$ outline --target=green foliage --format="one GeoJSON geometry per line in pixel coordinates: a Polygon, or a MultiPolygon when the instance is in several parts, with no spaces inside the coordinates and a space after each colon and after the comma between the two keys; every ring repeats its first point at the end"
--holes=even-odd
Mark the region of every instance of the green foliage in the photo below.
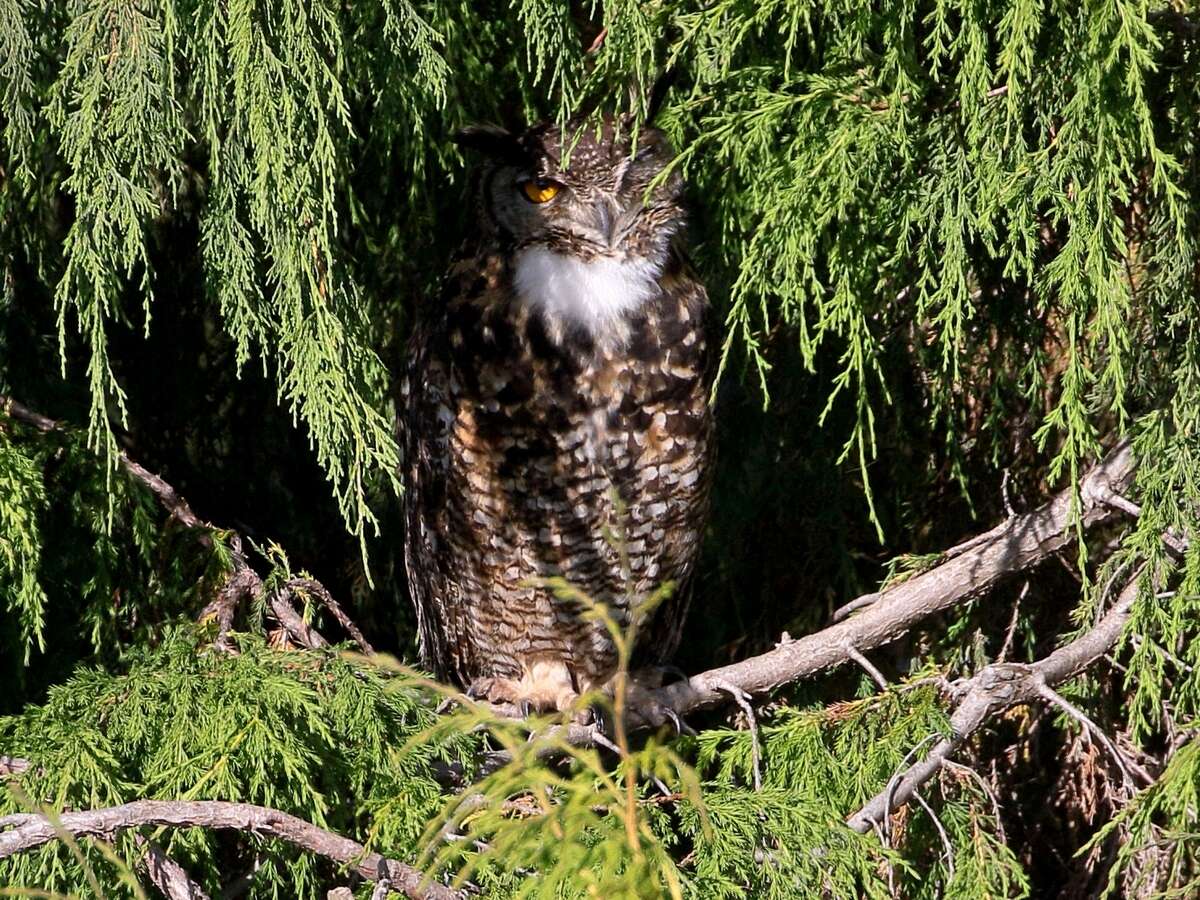
{"type": "MultiPolygon", "coordinates": [[[[0,390],[87,431],[41,435],[0,416],[0,669],[6,684],[0,753],[29,753],[39,764],[20,786],[29,802],[82,805],[138,796],[218,796],[272,803],[396,853],[467,873],[492,895],[669,892],[698,896],[1009,896],[1055,890],[1078,875],[1070,856],[1089,839],[1111,885],[1179,894],[1194,886],[1194,752],[1173,739],[1200,711],[1200,267],[1200,55],[1196,4],[1163,0],[833,3],[734,0],[563,4],[554,0],[273,4],[251,0],[0,0],[0,390]],[[508,724],[430,713],[423,688],[332,656],[279,654],[244,636],[237,657],[210,653],[176,626],[195,617],[229,569],[228,534],[181,530],[115,462],[121,450],[170,478],[206,518],[242,533],[269,586],[307,569],[352,602],[375,642],[403,654],[414,642],[403,589],[393,390],[415,304],[429,299],[462,230],[465,163],[447,137],[465,122],[566,118],[591,108],[644,118],[655,81],[669,67],[676,79],[660,116],[696,202],[690,245],[722,326],[721,471],[683,664],[707,668],[812,627],[848,597],[909,577],[966,535],[1068,482],[1119,436],[1135,439],[1137,522],[1081,542],[1074,563],[1037,572],[1019,593],[986,596],[878,661],[887,673],[954,672],[1005,653],[1027,659],[1097,619],[1138,564],[1147,572],[1120,655],[1121,678],[1092,675],[1070,687],[1075,704],[1166,762],[1162,780],[1121,811],[1066,789],[1057,808],[1075,812],[1052,855],[1023,843],[1049,826],[1041,819],[1004,832],[1000,819],[1042,809],[1062,770],[1043,728],[1012,720],[996,727],[1027,768],[998,813],[980,779],[948,769],[883,837],[852,835],[839,822],[946,726],[938,698],[917,683],[843,705],[866,682],[829,678],[761,721],[762,790],[754,791],[752,735],[710,719],[698,739],[625,747],[621,758],[564,748],[565,765],[540,764],[508,724]],[[429,755],[477,747],[485,724],[518,760],[450,801],[428,778],[429,755]],[[1139,882],[1158,847],[1168,847],[1167,877],[1139,882]],[[447,823],[471,836],[447,845],[447,823]],[[537,801],[510,816],[515,796],[537,801]]],[[[331,873],[273,843],[187,832],[169,838],[169,849],[211,886],[229,861],[262,857],[257,896],[315,896],[331,873]]],[[[61,846],[3,864],[18,883],[96,893],[77,857],[61,846]]],[[[107,893],[123,891],[139,851],[125,835],[110,861],[91,843],[80,850],[107,893]]]]}
{"type": "MultiPolygon", "coordinates": [[[[422,838],[426,863],[455,872],[493,896],[582,897],[794,897],[818,886],[835,897],[892,897],[901,883],[909,896],[935,896],[937,882],[958,897],[1024,897],[1028,882],[1020,866],[995,832],[997,820],[974,782],[948,779],[936,803],[954,846],[949,871],[938,861],[933,864],[942,882],[922,876],[906,859],[936,859],[943,847],[934,828],[913,828],[903,846],[890,851],[873,835],[856,835],[833,810],[856,808],[878,791],[932,730],[946,728],[934,690],[918,685],[829,709],[785,710],[756,732],[714,728],[673,748],[652,738],[636,749],[622,752],[615,768],[597,750],[570,746],[561,730],[500,719],[474,704],[441,718],[434,729],[415,738],[409,747],[486,727],[511,762],[447,801],[422,838]],[[754,787],[753,742],[761,741],[762,786],[754,787]],[[556,755],[566,760],[557,766],[545,762],[556,755]]],[[[377,828],[387,828],[392,805],[376,809],[377,828]]]]}
{"type": "Polygon", "coordinates": [[[46,595],[39,581],[39,567],[42,544],[38,519],[45,506],[46,499],[39,466],[0,430],[0,597],[8,616],[18,622],[16,649],[24,651],[24,659],[27,664],[34,644],[44,650],[44,635],[46,595]]]}
{"type": "MultiPolygon", "coordinates": [[[[236,655],[207,650],[194,634],[175,630],[156,648],[135,654],[121,675],[86,669],[51,690],[46,704],[0,721],[0,741],[8,752],[34,760],[34,766],[0,797],[0,812],[9,813],[41,806],[81,809],[117,804],[139,798],[236,800],[274,807],[345,834],[363,836],[366,827],[359,809],[387,802],[389,842],[412,846],[441,800],[441,789],[430,773],[433,760],[462,760],[475,744],[470,738],[453,737],[398,753],[412,735],[430,727],[435,716],[418,693],[390,684],[374,670],[331,654],[287,653],[271,649],[261,638],[239,636],[236,655]]],[[[103,850],[82,844],[82,859],[57,842],[39,851],[0,862],[0,882],[55,891],[87,891],[87,866],[105,869],[103,850]]],[[[324,874],[313,858],[279,843],[246,836],[247,848],[262,863],[253,877],[252,897],[316,896],[324,874]]],[[[230,849],[217,834],[196,829],[163,835],[164,848],[214,893],[230,875],[222,862],[230,849]]],[[[134,868],[141,852],[129,836],[113,843],[118,857],[134,868]]],[[[108,896],[124,896],[112,884],[108,896]]]]}

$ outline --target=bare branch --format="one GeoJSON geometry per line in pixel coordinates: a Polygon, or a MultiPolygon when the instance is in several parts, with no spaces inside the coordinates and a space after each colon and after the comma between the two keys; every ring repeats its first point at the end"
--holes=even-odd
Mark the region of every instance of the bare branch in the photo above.
{"type": "Polygon", "coordinates": [[[209,895],[187,875],[186,871],[177,863],[169,857],[153,842],[146,840],[139,835],[137,843],[145,847],[146,854],[142,862],[142,866],[150,880],[168,900],[210,900],[209,895]]]}
{"type": "Polygon", "coordinates": [[[1006,577],[1035,565],[1072,541],[1073,506],[1077,499],[1083,525],[1092,526],[1118,514],[1108,500],[1123,489],[1133,475],[1134,463],[1129,442],[1122,442],[1082,479],[1077,491],[1068,488],[1032,512],[1007,519],[995,528],[948,551],[944,562],[883,592],[862,611],[813,634],[783,643],[766,653],[665,686],[654,693],[659,703],[680,713],[720,704],[726,696],[719,684],[733,684],[750,694],[763,693],[849,662],[849,647],[861,653],[896,640],[925,618],[976,597],[1006,577]]]}
{"type": "Polygon", "coordinates": [[[1139,569],[1125,586],[1114,606],[1094,627],[1034,664],[993,663],[959,686],[960,701],[950,717],[950,734],[941,738],[925,758],[915,763],[847,820],[848,826],[860,833],[866,833],[875,825],[885,822],[893,809],[907,803],[921,786],[935,775],[952,754],[994,714],[1010,707],[1042,700],[1046,688],[1063,682],[1083,671],[1116,644],[1138,594],[1140,578],[1143,570],[1139,569]]]}
{"type": "Polygon", "coordinates": [[[9,818],[13,827],[0,833],[0,859],[44,845],[65,833],[77,837],[104,837],[122,830],[150,825],[187,828],[196,827],[236,830],[276,838],[344,865],[361,877],[373,883],[388,880],[394,889],[421,900],[460,900],[459,893],[428,879],[417,869],[367,850],[361,844],[286,813],[257,805],[219,801],[168,801],[142,800],[118,806],[81,812],[63,812],[54,823],[42,815],[33,813],[9,818]]]}

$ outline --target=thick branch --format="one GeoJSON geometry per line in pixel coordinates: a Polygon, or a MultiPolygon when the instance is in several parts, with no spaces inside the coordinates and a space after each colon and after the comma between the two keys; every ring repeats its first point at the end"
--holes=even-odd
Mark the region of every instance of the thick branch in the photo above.
{"type": "Polygon", "coordinates": [[[1110,650],[1117,642],[1136,598],[1141,574],[1140,570],[1128,582],[1115,604],[1096,626],[1034,664],[998,663],[987,666],[959,687],[960,700],[950,718],[950,735],[942,738],[923,759],[909,768],[847,820],[849,826],[860,833],[867,833],[874,825],[886,822],[892,811],[906,804],[923,784],[933,777],[953,753],[993,715],[1016,705],[1044,700],[1047,689],[1080,673],[1110,650]]]}
{"type": "Polygon", "coordinates": [[[276,838],[344,865],[373,884],[387,879],[393,889],[400,890],[410,897],[431,900],[459,900],[459,893],[427,879],[417,869],[366,850],[361,844],[283,812],[255,805],[217,801],[165,801],[143,800],[113,807],[81,812],[64,812],[53,822],[38,813],[5,818],[11,828],[0,832],[0,859],[44,845],[65,833],[77,837],[105,837],[122,830],[144,826],[197,827],[235,830],[276,838]]]}
{"type": "Polygon", "coordinates": [[[24,759],[0,754],[0,777],[19,775],[27,771],[30,767],[29,761],[24,759]]]}
{"type": "MultiPolygon", "coordinates": [[[[885,591],[859,613],[811,635],[784,643],[761,655],[676,682],[654,692],[659,703],[680,713],[720,704],[728,699],[728,690],[721,685],[733,685],[750,694],[763,693],[848,662],[856,651],[861,652],[895,641],[925,618],[976,597],[1004,578],[1041,562],[1072,539],[1074,492],[1068,488],[1034,511],[1011,518],[989,531],[950,550],[944,562],[885,591]]],[[[1129,442],[1122,442],[1081,480],[1078,493],[1082,523],[1087,528],[1118,514],[1110,502],[1131,480],[1134,464],[1129,442]]]]}

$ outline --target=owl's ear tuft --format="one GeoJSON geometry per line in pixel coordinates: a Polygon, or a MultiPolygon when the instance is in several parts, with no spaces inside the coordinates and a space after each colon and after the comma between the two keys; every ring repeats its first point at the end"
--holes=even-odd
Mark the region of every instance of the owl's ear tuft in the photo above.
{"type": "Polygon", "coordinates": [[[677,77],[676,69],[668,68],[658,77],[652,87],[647,106],[646,124],[653,125],[658,115],[665,103],[666,98],[677,77]]]}
{"type": "Polygon", "coordinates": [[[502,127],[489,125],[479,125],[463,128],[454,134],[452,140],[459,147],[480,152],[489,157],[509,162],[523,163],[528,157],[528,152],[517,135],[502,127]]]}

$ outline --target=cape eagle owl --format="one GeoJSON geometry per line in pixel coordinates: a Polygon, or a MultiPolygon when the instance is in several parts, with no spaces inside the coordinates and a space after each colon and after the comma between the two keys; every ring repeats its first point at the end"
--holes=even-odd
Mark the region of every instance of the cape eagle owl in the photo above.
{"type": "Polygon", "coordinates": [[[407,572],[418,616],[422,661],[442,679],[455,679],[474,695],[543,710],[568,709],[580,693],[605,687],[619,660],[606,624],[586,614],[586,604],[556,596],[545,580],[556,577],[603,606],[620,626],[629,626],[638,604],[667,581],[677,585],[672,595],[638,629],[639,656],[661,661],[679,642],[688,589],[706,514],[712,447],[710,347],[706,340],[707,295],[686,264],[682,248],[682,182],[676,173],[655,184],[671,156],[663,133],[643,127],[635,141],[611,118],[598,127],[537,125],[522,133],[482,127],[459,133],[458,143],[483,153],[485,162],[476,175],[478,222],[446,281],[439,302],[418,314],[404,384],[407,572]]]}

